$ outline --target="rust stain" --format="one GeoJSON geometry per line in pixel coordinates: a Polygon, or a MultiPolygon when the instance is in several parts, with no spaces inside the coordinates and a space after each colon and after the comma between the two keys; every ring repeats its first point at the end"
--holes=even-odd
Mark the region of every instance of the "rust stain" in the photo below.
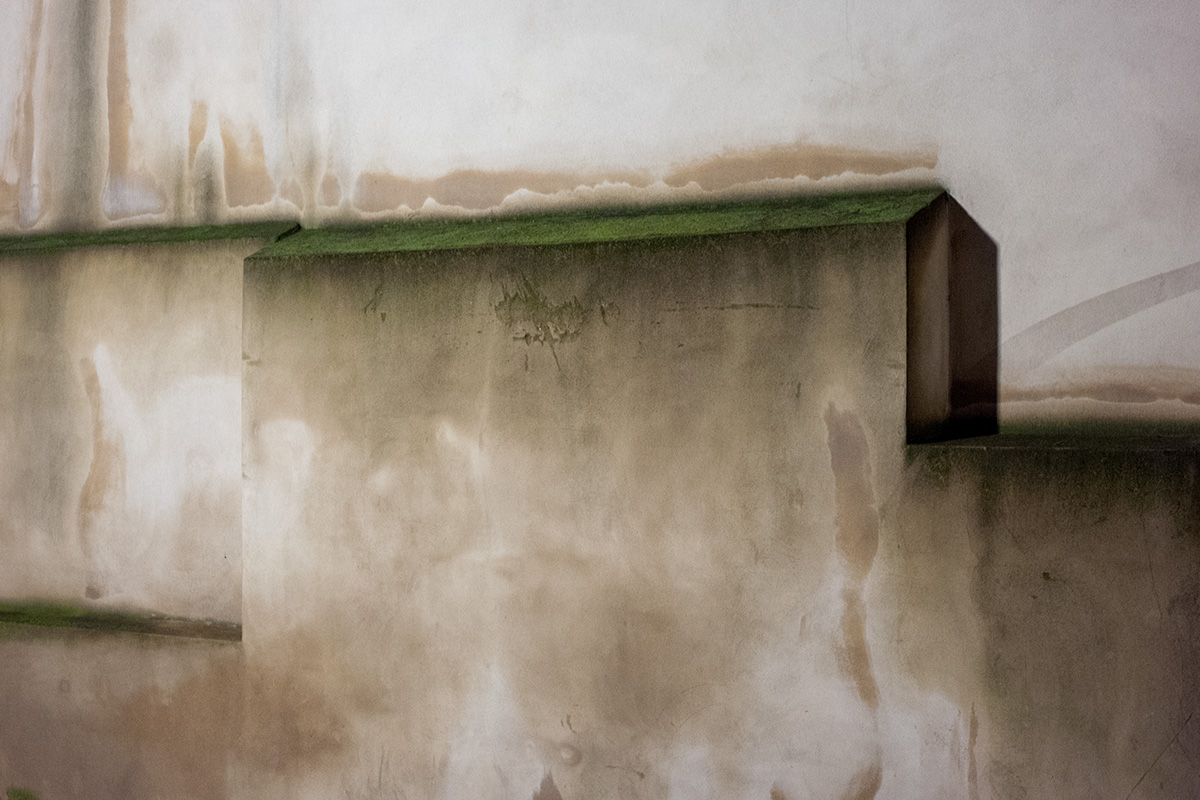
{"type": "Polygon", "coordinates": [[[561,793],[556,785],[550,772],[546,772],[538,789],[532,794],[532,800],[563,800],[561,793]]]}
{"type": "Polygon", "coordinates": [[[224,174],[227,205],[231,207],[257,205],[263,204],[271,200],[275,194],[276,188],[266,168],[266,160],[263,139],[257,128],[251,128],[248,146],[244,152],[238,145],[234,126],[228,118],[221,117],[220,129],[224,152],[224,174]]]}
{"type": "Polygon", "coordinates": [[[831,464],[835,486],[836,524],[836,546],[845,566],[847,580],[843,592],[844,607],[841,622],[841,636],[835,647],[839,665],[844,675],[853,682],[862,701],[874,711],[879,705],[878,685],[873,674],[865,630],[865,612],[862,600],[863,583],[873,563],[878,547],[878,517],[871,480],[868,443],[860,421],[852,411],[840,411],[830,404],[825,415],[831,464]]]}
{"type": "Polygon", "coordinates": [[[319,201],[322,205],[329,206],[336,206],[341,203],[342,193],[339,181],[336,175],[332,173],[326,173],[321,181],[319,192],[319,201]]]}
{"type": "Polygon", "coordinates": [[[842,796],[842,800],[874,800],[882,784],[882,761],[878,753],[872,763],[855,775],[846,791],[842,796]]]}
{"type": "Polygon", "coordinates": [[[193,100],[188,130],[189,138],[188,163],[189,169],[194,168],[196,154],[207,129],[209,109],[207,103],[202,100],[193,100]]]}
{"type": "Polygon", "coordinates": [[[884,175],[912,168],[934,168],[937,163],[936,155],[921,152],[893,153],[843,147],[800,143],[792,145],[768,147],[742,152],[725,153],[680,166],[671,171],[664,179],[667,186],[682,187],[693,181],[705,190],[716,191],[740,184],[772,179],[792,179],[803,176],[814,180],[839,175],[848,171],[866,175],[884,175]]]}
{"type": "Polygon", "coordinates": [[[787,800],[785,793],[775,785],[773,785],[770,791],[769,800],[787,800]]]}
{"type": "MultiPolygon", "coordinates": [[[[93,459],[79,497],[79,528],[85,553],[91,565],[97,563],[94,533],[98,517],[112,501],[122,502],[125,492],[126,457],[123,437],[117,432],[111,431],[104,414],[102,393],[95,364],[89,357],[81,360],[85,390],[93,412],[93,459]]],[[[87,590],[88,597],[100,597],[101,587],[95,585],[95,576],[91,576],[87,590]]]]}

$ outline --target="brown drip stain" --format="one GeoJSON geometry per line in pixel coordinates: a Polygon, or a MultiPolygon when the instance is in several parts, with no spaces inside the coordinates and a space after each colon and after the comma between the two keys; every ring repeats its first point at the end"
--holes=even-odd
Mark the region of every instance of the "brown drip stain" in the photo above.
{"type": "MultiPolygon", "coordinates": [[[[362,211],[373,212],[391,210],[401,207],[420,208],[429,198],[441,204],[477,210],[494,207],[518,190],[547,194],[610,183],[646,189],[657,179],[648,172],[621,171],[605,173],[542,172],[521,170],[493,171],[467,169],[454,171],[436,179],[412,179],[379,172],[361,173],[352,194],[354,205],[362,211]]],[[[820,145],[798,144],[716,156],[672,169],[663,179],[668,186],[679,188],[695,181],[704,190],[715,191],[768,179],[793,179],[801,176],[817,179],[850,171],[870,175],[884,175],[916,167],[929,168],[936,166],[936,156],[923,153],[890,153],[820,145]]]]}
{"type": "Polygon", "coordinates": [[[196,154],[207,129],[209,106],[202,100],[193,100],[188,130],[189,138],[188,161],[189,169],[194,168],[196,154]]]}
{"type": "Polygon", "coordinates": [[[969,728],[969,737],[968,752],[969,756],[968,771],[968,782],[969,800],[979,800],[979,796],[976,755],[975,751],[977,742],[978,730],[978,720],[974,705],[972,704],[969,728]]]}
{"type": "Polygon", "coordinates": [[[36,75],[42,24],[43,0],[35,0],[28,39],[28,45],[20,92],[15,105],[14,130],[6,149],[5,161],[13,160],[18,168],[17,184],[0,183],[0,214],[21,208],[21,186],[30,187],[33,181],[34,127],[34,107],[33,86],[36,75]]]}
{"type": "Polygon", "coordinates": [[[855,775],[846,791],[842,796],[842,800],[874,800],[882,784],[882,762],[878,753],[871,764],[865,767],[855,775]]]}
{"type": "Polygon", "coordinates": [[[866,436],[858,417],[851,411],[840,411],[831,403],[825,414],[831,463],[835,486],[836,524],[836,545],[847,572],[843,595],[844,607],[841,622],[841,636],[835,647],[839,666],[845,676],[853,682],[862,701],[874,711],[879,703],[878,685],[874,677],[865,632],[865,612],[862,601],[863,583],[873,563],[878,547],[878,518],[870,475],[869,452],[866,436]]]}
{"type": "Polygon", "coordinates": [[[550,772],[546,772],[539,787],[532,795],[532,800],[563,800],[561,793],[556,785],[550,772]]]}
{"type": "Polygon", "coordinates": [[[0,182],[0,214],[5,214],[16,210],[18,206],[18,189],[17,185],[4,182],[0,182]]]}
{"type": "Polygon", "coordinates": [[[785,793],[776,785],[771,788],[769,796],[769,800],[787,800],[785,793]]]}
{"type": "Polygon", "coordinates": [[[652,181],[645,176],[631,173],[616,175],[574,175],[558,172],[458,170],[436,179],[418,180],[371,172],[361,174],[356,183],[353,198],[354,205],[361,210],[371,212],[390,210],[405,206],[419,209],[429,198],[441,204],[476,210],[494,207],[520,189],[546,194],[609,182],[621,182],[640,187],[648,186],[652,181]]]}
{"type": "MultiPolygon", "coordinates": [[[[79,528],[84,551],[90,563],[95,563],[95,549],[99,543],[92,541],[97,519],[112,499],[120,502],[125,492],[126,457],[123,438],[117,433],[110,431],[104,414],[103,399],[95,364],[89,357],[81,360],[85,390],[93,412],[93,459],[79,497],[79,528]]],[[[87,591],[89,597],[98,597],[101,589],[90,582],[87,591]]]]}
{"type": "Polygon", "coordinates": [[[342,193],[339,180],[336,175],[330,173],[326,173],[323,178],[320,186],[318,199],[320,204],[326,206],[335,206],[339,205],[342,199],[342,193]]]}
{"type": "Polygon", "coordinates": [[[846,588],[843,592],[844,609],[841,621],[841,632],[842,638],[836,651],[838,663],[844,674],[852,679],[863,702],[873,710],[877,709],[879,702],[879,691],[872,669],[869,650],[866,642],[865,627],[865,616],[860,593],[846,588]]]}
{"type": "Polygon", "coordinates": [[[127,187],[135,186],[141,190],[158,196],[161,205],[162,195],[151,177],[141,172],[135,173],[129,162],[133,113],[130,95],[130,82],[128,67],[126,29],[127,25],[127,0],[111,0],[108,59],[107,66],[107,104],[109,147],[107,180],[111,183],[114,179],[127,187]]]}
{"type": "Polygon", "coordinates": [[[707,191],[721,190],[740,184],[770,179],[792,179],[803,176],[815,180],[848,172],[876,176],[894,173],[913,168],[934,168],[938,162],[935,155],[921,152],[891,153],[843,147],[806,144],[797,144],[762,148],[743,153],[725,153],[677,167],[663,179],[671,187],[682,187],[693,181],[707,191]]]}
{"type": "Polygon", "coordinates": [[[1125,366],[1105,368],[1102,373],[1083,378],[1065,379],[1050,385],[1006,387],[1002,389],[1002,400],[1007,401],[1036,401],[1054,399],[1089,399],[1108,403],[1143,404],[1159,401],[1177,401],[1190,405],[1200,405],[1200,370],[1186,368],[1125,366]]]}
{"type": "Polygon", "coordinates": [[[249,145],[244,152],[240,149],[233,124],[228,118],[221,117],[220,129],[224,152],[224,173],[226,202],[229,207],[260,205],[268,202],[274,197],[276,188],[266,168],[264,144],[261,134],[256,128],[251,128],[249,145]]]}
{"type": "Polygon", "coordinates": [[[109,136],[109,176],[125,177],[128,171],[128,160],[131,136],[132,112],[126,38],[127,0],[110,0],[110,23],[107,74],[107,89],[109,136]]]}

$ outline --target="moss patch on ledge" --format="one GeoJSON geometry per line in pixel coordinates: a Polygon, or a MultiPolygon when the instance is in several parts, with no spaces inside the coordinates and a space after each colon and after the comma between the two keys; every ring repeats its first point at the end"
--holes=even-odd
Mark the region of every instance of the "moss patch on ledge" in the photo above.
{"type": "Polygon", "coordinates": [[[151,612],[109,610],[42,601],[0,601],[0,630],[12,625],[53,629],[77,629],[101,632],[116,632],[150,634],[227,641],[241,641],[241,626],[237,624],[164,615],[151,612]]]}
{"type": "Polygon", "coordinates": [[[782,199],[610,209],[590,209],[565,212],[531,213],[461,219],[426,219],[366,226],[305,229],[265,247],[249,258],[258,259],[485,247],[575,244],[822,227],[872,223],[904,222],[943,192],[938,187],[889,191],[823,194],[782,199]]]}
{"type": "Polygon", "coordinates": [[[300,229],[296,223],[287,221],[201,226],[157,228],[150,227],[73,232],[69,231],[0,237],[0,255],[92,247],[151,244],[162,244],[241,239],[262,239],[274,242],[288,233],[300,229]]]}

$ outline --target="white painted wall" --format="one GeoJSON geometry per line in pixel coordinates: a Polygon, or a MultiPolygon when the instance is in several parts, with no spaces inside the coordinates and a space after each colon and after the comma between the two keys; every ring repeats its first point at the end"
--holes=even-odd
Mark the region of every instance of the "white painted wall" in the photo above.
{"type": "MultiPolygon", "coordinates": [[[[1037,400],[1053,393],[1104,395],[1096,386],[1152,383],[1154,396],[1180,396],[1200,390],[1200,292],[1158,302],[1080,340],[1088,324],[1068,318],[1058,336],[1016,337],[1040,321],[1108,291],[1200,261],[1200,88],[1200,9],[1193,2],[954,2],[950,0],[758,2],[462,2],[455,4],[329,0],[168,3],[134,0],[87,3],[11,0],[0,11],[0,230],[180,222],[198,219],[302,215],[309,223],[373,215],[355,206],[355,186],[365,173],[412,181],[382,200],[358,202],[386,218],[406,214],[431,192],[430,213],[542,202],[657,199],[664,194],[811,189],[819,161],[837,172],[864,159],[828,150],[847,147],[894,156],[891,174],[826,177],[818,186],[937,180],[950,189],[1000,244],[1005,397],[1037,400]],[[689,175],[686,166],[723,156],[724,176],[667,191],[689,175]]],[[[1196,403],[1136,405],[1153,416],[1195,415],[1196,403]]],[[[1104,405],[1079,399],[1084,414],[1105,414],[1104,405]]]]}

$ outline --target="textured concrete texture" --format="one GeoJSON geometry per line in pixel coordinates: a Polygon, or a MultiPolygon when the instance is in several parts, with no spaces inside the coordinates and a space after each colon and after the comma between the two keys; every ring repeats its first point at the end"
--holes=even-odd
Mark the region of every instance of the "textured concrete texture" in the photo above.
{"type": "Polygon", "coordinates": [[[0,600],[34,598],[146,609],[162,613],[237,622],[241,605],[240,404],[241,259],[267,241],[261,238],[186,243],[0,250],[0,514],[0,600]]]}
{"type": "MultiPolygon", "coordinates": [[[[1037,449],[1037,438],[906,447],[906,225],[902,221],[797,230],[577,244],[247,258],[241,278],[242,643],[0,626],[0,788],[44,798],[756,798],[1182,798],[1200,793],[1200,454],[1186,441],[1125,448],[1115,439],[1037,449]]],[[[87,250],[86,264],[129,266],[128,255],[87,250]]],[[[86,388],[76,387],[80,437],[88,437],[86,388]]],[[[206,244],[232,261],[251,249],[206,244]]]]}

